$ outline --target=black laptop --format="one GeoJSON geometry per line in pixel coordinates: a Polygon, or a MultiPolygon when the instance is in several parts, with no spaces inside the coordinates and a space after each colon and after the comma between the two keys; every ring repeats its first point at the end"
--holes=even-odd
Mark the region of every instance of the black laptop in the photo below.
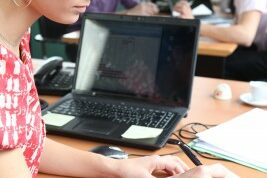
{"type": "Polygon", "coordinates": [[[65,96],[58,102],[44,111],[42,115],[53,114],[49,121],[61,122],[66,117],[71,119],[61,125],[46,123],[48,133],[52,133],[129,146],[147,149],[157,149],[163,147],[179,121],[186,116],[189,108],[193,80],[196,62],[197,41],[199,30],[199,20],[187,20],[164,17],[147,17],[104,14],[86,14],[83,21],[73,87],[72,92],[65,96]],[[158,136],[136,138],[122,137],[130,128],[142,128],[146,136],[151,129],[162,130],[158,136]]]}

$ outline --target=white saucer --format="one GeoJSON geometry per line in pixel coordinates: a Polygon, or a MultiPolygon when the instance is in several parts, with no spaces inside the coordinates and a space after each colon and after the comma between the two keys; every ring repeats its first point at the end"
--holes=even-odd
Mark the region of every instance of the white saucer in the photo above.
{"type": "Polygon", "coordinates": [[[256,101],[252,100],[251,93],[245,93],[240,95],[240,100],[245,103],[253,106],[260,107],[266,107],[267,105],[267,100],[260,101],[256,101]]]}

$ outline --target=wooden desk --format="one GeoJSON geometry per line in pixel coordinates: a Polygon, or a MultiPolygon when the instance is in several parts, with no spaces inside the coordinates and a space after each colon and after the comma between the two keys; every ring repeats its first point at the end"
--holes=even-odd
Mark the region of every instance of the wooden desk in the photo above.
{"type": "Polygon", "coordinates": [[[227,43],[215,41],[207,42],[209,41],[202,41],[200,38],[198,49],[198,55],[214,56],[221,57],[226,57],[232,54],[236,49],[238,45],[234,43],[227,43]]]}
{"type": "MultiPolygon", "coordinates": [[[[205,78],[199,77],[195,77],[194,84],[191,107],[187,118],[185,118],[177,125],[177,129],[188,123],[195,122],[199,122],[207,124],[218,124],[228,120],[234,117],[252,109],[252,107],[244,104],[240,102],[239,98],[240,94],[248,91],[249,89],[248,83],[242,82],[221,80],[215,79],[205,78]],[[215,100],[212,96],[213,90],[218,84],[223,82],[227,82],[231,87],[233,92],[233,97],[230,101],[225,101],[215,100]]],[[[241,177],[244,178],[249,178],[253,177],[258,178],[266,178],[267,174],[235,163],[220,161],[223,164],[241,177]]],[[[52,135],[48,135],[48,137],[55,140],[60,142],[83,150],[87,150],[94,146],[99,145],[105,143],[101,143],[89,141],[70,138],[59,136],[52,135]]],[[[159,150],[153,152],[145,150],[136,149],[127,147],[122,148],[129,153],[148,154],[160,154],[173,152],[178,148],[171,145],[166,145],[165,147],[159,150]]],[[[192,167],[194,166],[188,158],[182,153],[176,154],[183,159],[188,165],[192,167]]],[[[54,103],[60,97],[42,96],[40,97],[46,99],[50,103],[54,103]]],[[[210,164],[218,162],[218,161],[200,158],[204,164],[210,164]]],[[[46,175],[44,174],[39,174],[38,178],[56,178],[57,176],[46,175]]]]}

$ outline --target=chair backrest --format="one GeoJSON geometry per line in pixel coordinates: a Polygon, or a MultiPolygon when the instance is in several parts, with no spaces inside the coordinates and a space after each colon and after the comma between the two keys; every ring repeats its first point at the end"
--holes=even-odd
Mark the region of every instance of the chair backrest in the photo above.
{"type": "Polygon", "coordinates": [[[39,20],[39,26],[41,35],[45,38],[50,39],[60,39],[63,34],[67,33],[67,27],[68,29],[69,25],[62,24],[54,22],[50,20],[45,17],[41,17],[39,20]]]}

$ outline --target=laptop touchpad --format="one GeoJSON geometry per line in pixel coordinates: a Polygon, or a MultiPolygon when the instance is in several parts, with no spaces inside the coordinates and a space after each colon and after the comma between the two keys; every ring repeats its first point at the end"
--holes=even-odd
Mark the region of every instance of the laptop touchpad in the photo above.
{"type": "Polygon", "coordinates": [[[78,131],[81,132],[88,132],[100,134],[108,135],[112,133],[118,126],[118,124],[116,125],[112,123],[108,122],[101,121],[95,120],[83,120],[77,125],[73,129],[78,131]]]}

